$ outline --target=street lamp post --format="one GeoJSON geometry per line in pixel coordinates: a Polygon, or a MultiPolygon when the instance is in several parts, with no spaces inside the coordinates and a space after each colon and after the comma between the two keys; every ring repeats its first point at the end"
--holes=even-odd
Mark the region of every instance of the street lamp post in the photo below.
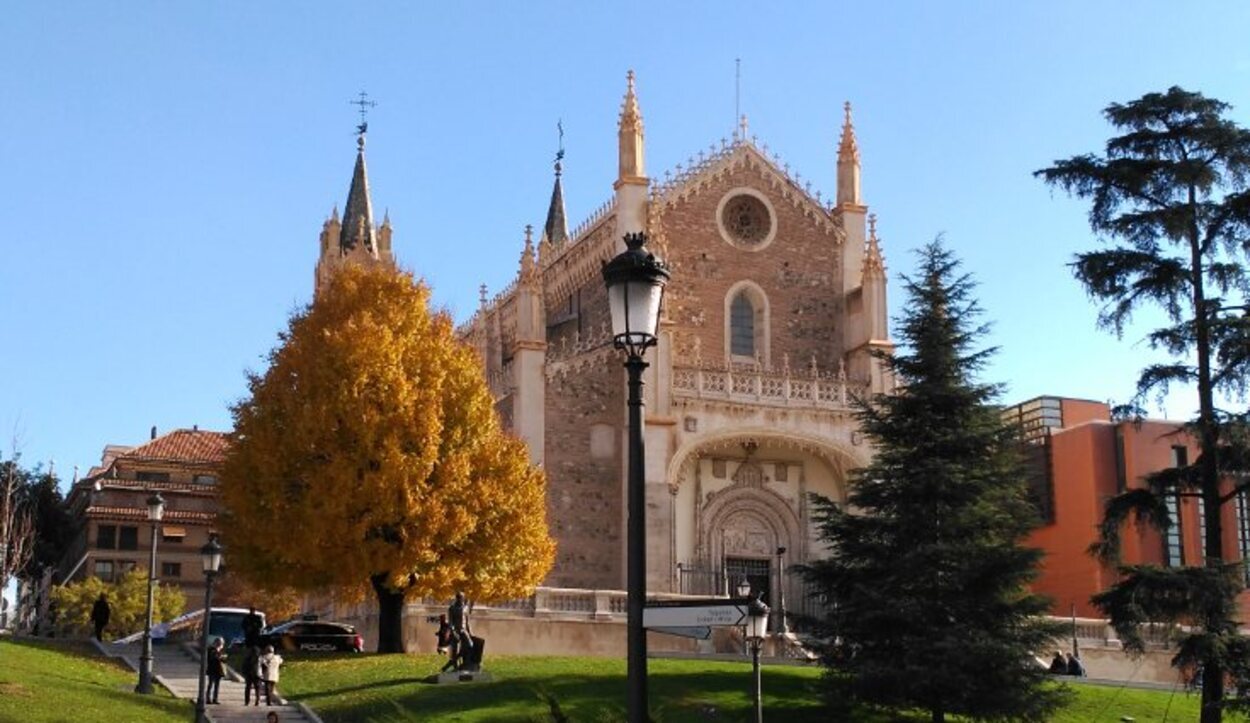
{"type": "Polygon", "coordinates": [[[164,501],[160,494],[157,492],[147,499],[148,519],[151,523],[151,539],[145,624],[139,670],[139,679],[135,691],[142,694],[150,694],[154,693],[152,669],[152,641],[151,634],[155,586],[156,582],[155,570],[159,524],[163,517],[164,501]]]}
{"type": "Polygon", "coordinates": [[[645,250],[646,236],[640,232],[623,236],[627,249],[604,265],[603,274],[607,290],[615,347],[626,352],[625,367],[628,373],[627,584],[627,703],[629,723],[645,723],[648,719],[646,640],[642,621],[646,590],[644,443],[642,436],[643,409],[642,390],[642,372],[649,365],[642,359],[647,349],[656,343],[663,289],[670,275],[665,263],[645,250]]]}
{"type": "Polygon", "coordinates": [[[779,546],[775,549],[778,560],[778,596],[777,601],[779,606],[778,619],[778,632],[784,635],[789,632],[788,625],[786,618],[785,593],[786,584],[785,575],[785,567],[784,556],[787,550],[786,546],[779,546]]]}
{"type": "Polygon", "coordinates": [[[216,535],[210,535],[209,542],[201,548],[202,564],[203,570],[206,580],[206,588],[201,638],[201,647],[198,693],[196,703],[197,723],[207,720],[206,714],[205,685],[207,659],[209,652],[208,643],[211,614],[211,602],[213,581],[220,567],[222,559],[222,548],[218,542],[216,535]]]}
{"type": "MultiPolygon", "coordinates": [[[[761,649],[766,636],[770,607],[761,601],[759,593],[748,602],[745,626],[745,637],[752,656],[753,690],[753,700],[756,723],[763,723],[762,710],[760,658],[761,649]]],[[[750,584],[744,579],[738,588],[739,595],[746,598],[750,593],[750,584]]]]}

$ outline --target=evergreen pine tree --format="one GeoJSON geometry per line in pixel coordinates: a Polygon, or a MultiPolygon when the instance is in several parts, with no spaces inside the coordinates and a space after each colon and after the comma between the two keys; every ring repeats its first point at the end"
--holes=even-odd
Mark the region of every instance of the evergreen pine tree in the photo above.
{"type": "Polygon", "coordinates": [[[829,604],[817,627],[828,642],[822,651],[832,700],[858,705],[927,710],[935,722],[952,713],[975,719],[1044,720],[1063,701],[1064,691],[1045,683],[1045,670],[1033,656],[1048,649],[1061,631],[1045,617],[1048,602],[1025,588],[1035,575],[1042,552],[1019,544],[1037,520],[1037,512],[1028,500],[1016,434],[1003,423],[994,402],[999,385],[979,383],[974,378],[994,350],[975,348],[988,328],[975,322],[981,312],[972,296],[974,286],[950,251],[937,240],[921,249],[919,276],[903,279],[908,296],[898,332],[904,351],[886,360],[898,383],[898,393],[861,403],[857,417],[876,448],[875,460],[856,474],[846,507],[816,497],[821,536],[832,555],[807,567],[805,575],[829,604]]]}

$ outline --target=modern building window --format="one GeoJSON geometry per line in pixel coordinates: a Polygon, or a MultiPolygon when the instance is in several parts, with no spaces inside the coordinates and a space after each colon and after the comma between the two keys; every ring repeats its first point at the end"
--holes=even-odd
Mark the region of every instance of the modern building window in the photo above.
{"type": "Polygon", "coordinates": [[[731,353],[736,356],[755,357],[755,309],[745,290],[738,293],[734,298],[731,304],[731,318],[730,322],[731,336],[731,353]]]}
{"type": "Polygon", "coordinates": [[[97,549],[116,549],[117,543],[116,537],[118,528],[114,525],[99,525],[97,528],[97,538],[96,545],[97,549]]]}
{"type": "Polygon", "coordinates": [[[140,471],[136,473],[136,480],[147,482],[170,482],[170,474],[167,472],[140,471]]]}
{"type": "Polygon", "coordinates": [[[138,550],[138,528],[133,526],[123,526],[118,529],[118,545],[117,549],[124,550],[138,550]]]}
{"type": "Polygon", "coordinates": [[[181,564],[172,562],[163,562],[161,565],[161,577],[166,578],[177,578],[181,577],[181,564]]]}
{"type": "Polygon", "coordinates": [[[182,543],[186,536],[186,528],[181,526],[163,525],[161,526],[162,542],[173,543],[182,543]]]}
{"type": "Polygon", "coordinates": [[[1172,524],[1167,529],[1165,534],[1164,565],[1170,567],[1184,566],[1184,561],[1182,541],[1182,519],[1180,513],[1180,497],[1175,494],[1168,494],[1165,498],[1165,505],[1172,524]]]}
{"type": "Polygon", "coordinates": [[[1206,523],[1205,506],[1201,499],[1196,499],[1199,527],[1199,536],[1197,548],[1193,557],[1199,564],[1205,562],[1206,544],[1206,523]]]}
{"type": "Polygon", "coordinates": [[[1240,553],[1246,583],[1250,586],[1250,499],[1246,490],[1241,490],[1237,495],[1236,500],[1238,549],[1240,553]]]}
{"type": "Polygon", "coordinates": [[[114,573],[114,565],[112,560],[96,560],[94,563],[94,575],[98,578],[106,582],[112,582],[114,573]]]}
{"type": "MultiPolygon", "coordinates": [[[[1166,495],[1165,502],[1168,514],[1172,522],[1165,535],[1165,566],[1173,567],[1186,565],[1183,544],[1183,528],[1181,512],[1181,496],[1175,493],[1166,495]]],[[[1172,468],[1182,468],[1188,466],[1188,449],[1182,445],[1173,445],[1171,449],[1172,455],[1172,468]]],[[[1205,522],[1200,505],[1199,518],[1200,527],[1205,527],[1205,522]]]]}

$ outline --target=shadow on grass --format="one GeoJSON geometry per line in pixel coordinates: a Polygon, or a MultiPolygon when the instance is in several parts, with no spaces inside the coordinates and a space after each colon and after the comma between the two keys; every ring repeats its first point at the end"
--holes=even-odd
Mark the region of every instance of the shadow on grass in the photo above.
{"type": "MultiPolygon", "coordinates": [[[[556,721],[555,709],[568,720],[580,723],[606,723],[626,719],[624,675],[527,676],[513,674],[503,680],[467,685],[427,685],[422,678],[393,679],[325,690],[295,697],[313,705],[326,721],[382,721],[450,718],[487,721],[556,721]]],[[[665,723],[692,721],[744,722],[753,719],[750,673],[714,670],[695,673],[659,673],[648,676],[654,718],[665,723]]],[[[764,675],[765,703],[770,717],[790,723],[811,723],[830,720],[820,704],[813,680],[793,675],[772,676],[764,675]]]]}

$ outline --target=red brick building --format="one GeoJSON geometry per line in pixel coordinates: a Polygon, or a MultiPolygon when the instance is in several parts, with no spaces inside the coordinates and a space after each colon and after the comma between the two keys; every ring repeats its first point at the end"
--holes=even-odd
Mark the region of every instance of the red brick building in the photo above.
{"type": "MultiPolygon", "coordinates": [[[[1099,562],[1086,551],[1096,539],[1106,500],[1126,489],[1143,485],[1147,474],[1190,462],[1198,452],[1197,442],[1184,431],[1182,423],[1163,420],[1113,421],[1106,403],[1055,397],[1040,397],[1010,408],[1007,413],[1022,424],[1033,453],[1035,491],[1046,522],[1029,537],[1029,543],[1046,551],[1042,574],[1034,588],[1053,598],[1055,614],[1101,617],[1089,597],[1110,587],[1118,579],[1115,567],[1099,562]]],[[[1172,497],[1167,504],[1179,522],[1165,533],[1129,521],[1122,535],[1122,559],[1125,564],[1202,565],[1205,521],[1198,499],[1190,497],[1172,497]]],[[[1250,507],[1244,494],[1223,509],[1224,549],[1229,560],[1250,558],[1250,507]]]]}

